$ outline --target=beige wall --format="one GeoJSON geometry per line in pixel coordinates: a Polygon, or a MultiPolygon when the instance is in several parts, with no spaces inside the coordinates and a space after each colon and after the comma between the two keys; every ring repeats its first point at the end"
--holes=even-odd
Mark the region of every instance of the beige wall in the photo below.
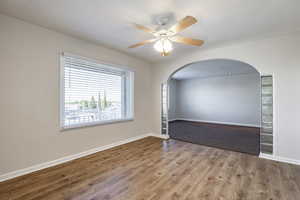
{"type": "Polygon", "coordinates": [[[15,19],[0,15],[0,89],[1,93],[0,104],[0,175],[13,171],[81,152],[135,136],[151,132],[149,113],[151,109],[150,88],[150,65],[145,62],[115,51],[98,46],[33,25],[15,19]],[[77,129],[60,132],[59,121],[59,54],[63,51],[109,63],[124,65],[131,67],[135,72],[135,121],[77,129]]]}
{"type": "Polygon", "coordinates": [[[232,59],[242,61],[254,66],[257,70],[263,74],[273,74],[275,83],[274,100],[274,121],[275,125],[274,129],[275,139],[275,156],[300,161],[300,128],[299,124],[300,106],[300,94],[299,90],[300,82],[300,38],[299,33],[279,36],[266,39],[236,43],[217,48],[205,50],[201,50],[171,61],[162,63],[155,65],[153,72],[153,107],[154,115],[153,128],[154,132],[160,132],[160,84],[168,79],[169,75],[177,69],[189,63],[202,60],[219,58],[232,59]]]}

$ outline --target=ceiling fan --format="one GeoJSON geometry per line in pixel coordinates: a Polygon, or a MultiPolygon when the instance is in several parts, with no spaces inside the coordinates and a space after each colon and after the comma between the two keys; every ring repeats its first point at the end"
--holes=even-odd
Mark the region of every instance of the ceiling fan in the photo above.
{"type": "Polygon", "coordinates": [[[154,47],[154,49],[160,52],[161,56],[166,56],[170,54],[170,53],[173,49],[172,42],[182,43],[184,44],[197,46],[201,46],[204,42],[203,40],[193,39],[184,37],[177,35],[179,32],[189,27],[197,22],[197,21],[194,17],[190,16],[186,16],[181,20],[170,28],[166,30],[165,25],[167,24],[168,20],[169,19],[165,19],[158,22],[160,26],[156,29],[154,30],[138,24],[134,24],[134,26],[138,29],[149,33],[156,37],[155,38],[143,41],[133,45],[132,45],[127,48],[133,48],[141,46],[146,44],[155,42],[154,47]]]}

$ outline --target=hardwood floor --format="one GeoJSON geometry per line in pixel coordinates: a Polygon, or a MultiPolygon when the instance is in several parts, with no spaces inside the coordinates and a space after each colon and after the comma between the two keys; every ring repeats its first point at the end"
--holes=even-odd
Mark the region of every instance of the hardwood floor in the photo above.
{"type": "Polygon", "coordinates": [[[20,199],[24,200],[31,199],[50,199],[57,200],[61,199],[78,200],[151,200],[176,200],[180,199],[191,200],[209,199],[214,200],[233,200],[237,199],[254,200],[300,200],[300,167],[262,159],[249,155],[173,140],[164,141],[155,137],[150,137],[101,152],[63,164],[0,183],[0,199],[20,199]]]}

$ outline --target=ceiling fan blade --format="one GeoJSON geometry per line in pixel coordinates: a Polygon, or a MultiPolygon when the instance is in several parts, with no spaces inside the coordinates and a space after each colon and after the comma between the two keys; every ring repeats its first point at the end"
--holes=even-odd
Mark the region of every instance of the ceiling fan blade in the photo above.
{"type": "Polygon", "coordinates": [[[190,16],[187,16],[181,20],[176,24],[172,26],[169,30],[176,34],[177,33],[190,26],[196,23],[197,21],[194,17],[190,16]]]}
{"type": "Polygon", "coordinates": [[[132,45],[127,48],[134,48],[150,43],[154,42],[158,39],[156,38],[152,39],[151,39],[143,41],[133,45],[132,45]]]}
{"type": "Polygon", "coordinates": [[[188,44],[188,45],[201,46],[204,42],[203,40],[193,39],[180,36],[176,35],[178,36],[175,36],[169,39],[171,40],[171,41],[179,43],[188,44]]]}
{"type": "Polygon", "coordinates": [[[140,30],[147,32],[151,34],[153,34],[157,31],[154,30],[139,24],[134,24],[135,27],[140,30]]]}

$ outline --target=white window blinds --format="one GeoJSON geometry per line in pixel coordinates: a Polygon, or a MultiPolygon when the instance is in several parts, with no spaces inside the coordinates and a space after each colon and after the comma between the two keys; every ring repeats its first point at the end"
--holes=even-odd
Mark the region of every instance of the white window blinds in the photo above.
{"type": "Polygon", "coordinates": [[[131,97],[130,93],[131,87],[131,72],[121,69],[101,64],[74,56],[64,55],[62,56],[63,72],[63,98],[62,119],[61,123],[64,128],[71,127],[75,127],[85,125],[124,120],[132,117],[130,105],[131,97]]]}

